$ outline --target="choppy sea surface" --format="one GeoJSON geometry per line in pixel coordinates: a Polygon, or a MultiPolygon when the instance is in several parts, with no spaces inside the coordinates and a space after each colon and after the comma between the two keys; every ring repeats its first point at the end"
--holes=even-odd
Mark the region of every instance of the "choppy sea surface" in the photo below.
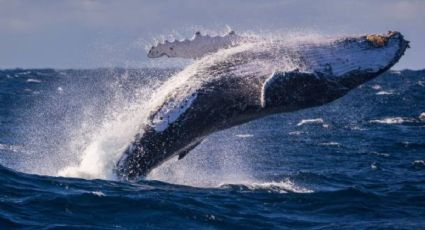
{"type": "Polygon", "coordinates": [[[271,116],[212,135],[182,160],[172,159],[153,171],[148,177],[137,182],[116,181],[110,170],[128,140],[141,124],[137,114],[143,114],[152,92],[177,69],[100,69],[86,70],[16,69],[0,71],[0,229],[30,228],[105,229],[154,229],[163,228],[206,229],[425,229],[425,71],[391,71],[354,90],[346,96],[327,105],[295,112],[271,116]]]}

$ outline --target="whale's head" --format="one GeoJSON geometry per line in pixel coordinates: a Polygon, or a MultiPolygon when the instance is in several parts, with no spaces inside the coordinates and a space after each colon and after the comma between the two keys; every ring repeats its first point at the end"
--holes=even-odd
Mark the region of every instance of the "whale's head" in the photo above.
{"type": "MultiPolygon", "coordinates": [[[[350,37],[334,40],[330,45],[328,50],[319,56],[320,60],[316,59],[311,66],[313,71],[319,74],[330,77],[335,79],[346,87],[351,89],[375,77],[389,69],[397,63],[409,46],[409,43],[400,32],[390,32],[383,34],[372,34],[354,37],[350,37]]],[[[314,56],[318,53],[313,51],[314,56]]],[[[308,60],[308,55],[306,55],[308,60]]]]}
{"type": "Polygon", "coordinates": [[[267,109],[279,112],[301,108],[322,105],[338,98],[344,95],[350,90],[370,80],[386,71],[396,64],[409,46],[409,42],[405,40],[402,34],[398,32],[389,32],[385,34],[375,34],[352,37],[348,37],[340,38],[322,43],[317,43],[303,44],[296,48],[295,56],[300,57],[295,60],[300,68],[292,71],[284,71],[275,73],[267,79],[263,85],[261,100],[262,107],[267,109]]]}

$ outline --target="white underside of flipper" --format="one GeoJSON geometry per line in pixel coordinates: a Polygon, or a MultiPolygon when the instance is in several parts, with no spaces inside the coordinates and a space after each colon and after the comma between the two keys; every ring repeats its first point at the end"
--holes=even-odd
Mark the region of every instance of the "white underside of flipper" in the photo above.
{"type": "Polygon", "coordinates": [[[215,36],[203,35],[198,31],[192,39],[187,39],[180,41],[176,40],[171,42],[167,41],[158,44],[152,47],[149,51],[147,56],[150,58],[158,58],[163,56],[172,57],[194,59],[198,59],[208,54],[217,52],[218,50],[236,46],[245,39],[244,37],[237,35],[232,31],[227,34],[223,36],[215,36]]]}

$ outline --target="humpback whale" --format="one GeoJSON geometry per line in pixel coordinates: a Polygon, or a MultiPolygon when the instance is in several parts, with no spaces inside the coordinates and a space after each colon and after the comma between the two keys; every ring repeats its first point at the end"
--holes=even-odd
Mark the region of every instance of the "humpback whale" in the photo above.
{"type": "Polygon", "coordinates": [[[192,40],[165,42],[152,47],[148,54],[152,58],[164,56],[196,59],[193,63],[166,81],[152,98],[149,118],[124,152],[116,165],[115,170],[119,177],[130,180],[145,176],[154,168],[170,158],[177,156],[181,159],[212,133],[273,114],[289,112],[325,104],[343,96],[356,87],[374,78],[390,68],[400,59],[409,45],[400,32],[355,36],[351,36],[323,39],[319,41],[312,40],[290,41],[276,40],[246,39],[232,32],[224,36],[211,37],[197,33],[192,40]]]}

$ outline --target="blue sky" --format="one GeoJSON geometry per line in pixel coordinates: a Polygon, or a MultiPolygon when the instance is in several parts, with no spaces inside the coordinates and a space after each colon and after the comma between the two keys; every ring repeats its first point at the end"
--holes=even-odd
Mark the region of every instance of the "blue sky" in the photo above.
{"type": "Polygon", "coordinates": [[[0,68],[40,68],[44,67],[63,68],[87,68],[120,66],[127,67],[156,66],[167,62],[159,60],[147,60],[145,47],[152,43],[154,38],[176,34],[182,37],[190,37],[195,30],[224,31],[227,24],[237,31],[277,31],[281,33],[299,31],[312,31],[325,34],[349,34],[385,32],[389,30],[400,30],[411,43],[412,49],[408,50],[405,56],[395,68],[400,69],[408,68],[415,69],[425,68],[425,0],[301,0],[261,1],[235,0],[189,0],[175,1],[171,0],[155,1],[122,0],[118,1],[106,0],[102,1],[88,0],[0,0],[0,68]]]}

